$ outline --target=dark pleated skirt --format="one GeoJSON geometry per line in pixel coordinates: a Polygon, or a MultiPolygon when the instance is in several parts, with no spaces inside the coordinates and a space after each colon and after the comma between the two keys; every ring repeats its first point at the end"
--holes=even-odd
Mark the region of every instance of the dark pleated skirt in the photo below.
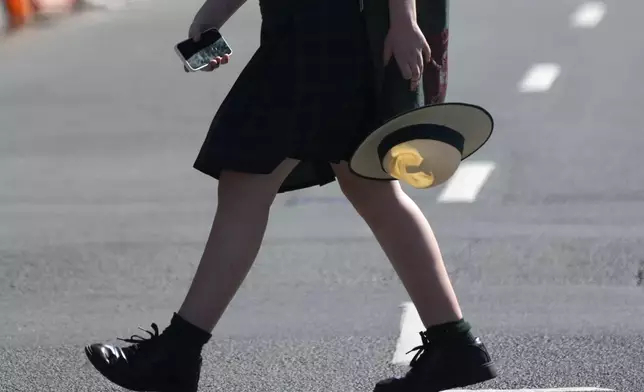
{"type": "Polygon", "coordinates": [[[222,170],[261,174],[271,173],[286,157],[301,161],[282,185],[280,193],[333,182],[335,177],[330,164],[349,160],[356,147],[373,129],[373,70],[367,37],[358,0],[261,0],[262,22],[260,46],[240,75],[214,117],[207,135],[194,165],[197,170],[218,179],[222,170]]]}

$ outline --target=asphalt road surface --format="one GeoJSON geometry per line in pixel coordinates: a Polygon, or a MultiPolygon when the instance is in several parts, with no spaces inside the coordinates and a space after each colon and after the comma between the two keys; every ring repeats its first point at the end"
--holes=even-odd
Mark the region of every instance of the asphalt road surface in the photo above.
{"type": "MultiPolygon", "coordinates": [[[[88,366],[81,348],[88,342],[126,337],[155,321],[164,327],[184,296],[201,252],[216,205],[215,182],[191,168],[214,111],[257,46],[260,21],[256,3],[250,1],[222,30],[235,51],[232,62],[214,74],[184,74],[172,46],[185,36],[198,1],[155,0],[129,3],[129,10],[85,13],[49,27],[29,30],[0,43],[0,390],[11,392],[117,391],[88,366]]],[[[500,378],[479,387],[493,389],[601,387],[626,392],[641,392],[644,375],[644,157],[643,90],[639,85],[644,56],[638,42],[644,34],[644,3],[634,0],[609,1],[599,15],[586,14],[587,27],[571,22],[582,0],[456,0],[452,1],[449,100],[483,104],[496,116],[497,129],[490,143],[463,168],[485,165],[484,182],[471,177],[461,187],[481,185],[468,200],[442,196],[446,188],[411,192],[434,224],[466,315],[486,341],[499,366],[500,378]]],[[[370,391],[374,381],[406,370],[391,363],[401,329],[402,304],[409,299],[364,224],[341,197],[335,184],[279,197],[258,263],[207,346],[202,391],[370,391]]]]}

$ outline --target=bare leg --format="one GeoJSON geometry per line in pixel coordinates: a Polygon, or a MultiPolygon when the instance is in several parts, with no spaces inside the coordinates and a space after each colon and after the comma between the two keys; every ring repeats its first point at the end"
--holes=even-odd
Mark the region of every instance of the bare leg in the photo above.
{"type": "Polygon", "coordinates": [[[197,392],[201,373],[203,347],[212,337],[211,333],[248,273],[257,255],[266,229],[270,208],[282,182],[296,165],[296,161],[286,160],[270,175],[255,175],[232,172],[222,172],[219,182],[217,210],[208,240],[195,276],[180,311],[173,315],[169,325],[159,334],[158,326],[154,322],[148,339],[137,336],[123,340],[131,344],[122,348],[100,342],[85,346],[85,353],[92,364],[103,376],[115,384],[129,390],[197,392]]]}
{"type": "Polygon", "coordinates": [[[388,257],[415,305],[423,322],[427,327],[460,320],[462,313],[448,275],[434,234],[427,220],[421,210],[404,192],[397,181],[374,181],[361,178],[351,173],[346,164],[334,165],[334,169],[343,192],[371,229],[383,250],[388,257]]]}
{"type": "Polygon", "coordinates": [[[212,228],[196,273],[186,297],[178,313],[186,321],[208,332],[212,331],[247,275],[259,251],[267,225],[270,207],[282,182],[296,165],[297,161],[287,160],[272,173],[268,175],[257,175],[229,172],[222,173],[218,187],[218,204],[212,228]]]}

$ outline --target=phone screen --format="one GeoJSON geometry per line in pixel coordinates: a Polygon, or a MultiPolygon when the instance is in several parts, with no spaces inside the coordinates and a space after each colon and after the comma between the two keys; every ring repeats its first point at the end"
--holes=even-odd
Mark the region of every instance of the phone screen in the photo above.
{"type": "Polygon", "coordinates": [[[180,42],[177,46],[178,51],[193,69],[199,69],[207,65],[213,58],[233,53],[231,49],[218,31],[213,28],[202,33],[199,40],[195,42],[191,39],[180,42]]]}

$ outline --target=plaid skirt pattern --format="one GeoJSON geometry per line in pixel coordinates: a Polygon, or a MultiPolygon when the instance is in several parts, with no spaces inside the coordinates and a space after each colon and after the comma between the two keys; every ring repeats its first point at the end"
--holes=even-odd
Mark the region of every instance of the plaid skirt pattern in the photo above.
{"type": "Polygon", "coordinates": [[[356,147],[375,128],[373,68],[367,35],[358,0],[260,0],[262,23],[260,46],[240,75],[215,115],[194,166],[198,170],[217,179],[222,170],[261,174],[270,174],[286,157],[301,161],[279,188],[280,193],[332,182],[336,178],[329,163],[348,161],[356,147]]]}

